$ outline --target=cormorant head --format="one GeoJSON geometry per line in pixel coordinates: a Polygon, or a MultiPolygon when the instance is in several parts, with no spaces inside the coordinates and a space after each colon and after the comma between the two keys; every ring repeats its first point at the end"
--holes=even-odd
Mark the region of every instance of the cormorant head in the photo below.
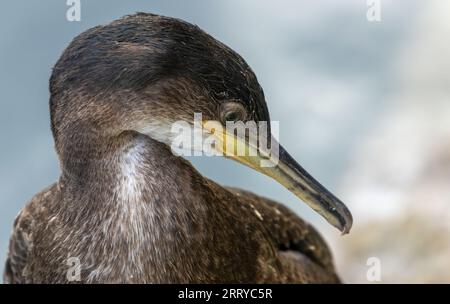
{"type": "Polygon", "coordinates": [[[86,31],[74,39],[54,67],[50,82],[51,97],[50,102],[52,129],[60,158],[66,143],[82,133],[92,138],[117,136],[126,131],[138,132],[170,146],[177,134],[172,131],[175,123],[184,122],[195,127],[194,114],[201,113],[202,136],[211,136],[216,139],[212,148],[275,179],[308,204],[344,233],[348,232],[352,224],[351,214],[341,202],[308,174],[270,135],[270,120],[263,92],[254,73],[243,59],[238,54],[197,27],[181,20],[145,13],[138,13],[115,21],[107,25],[95,27],[86,31]],[[261,136],[256,141],[248,140],[253,133],[259,133],[259,122],[267,122],[266,139],[271,149],[260,149],[261,136]],[[239,135],[235,128],[231,133],[225,125],[229,122],[253,123],[258,126],[239,135]],[[245,155],[227,150],[228,142],[244,146],[245,155]],[[266,165],[260,165],[263,159],[266,165]]]}

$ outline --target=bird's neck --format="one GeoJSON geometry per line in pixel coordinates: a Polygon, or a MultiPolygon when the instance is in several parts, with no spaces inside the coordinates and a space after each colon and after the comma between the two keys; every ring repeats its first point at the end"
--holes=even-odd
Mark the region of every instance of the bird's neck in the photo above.
{"type": "Polygon", "coordinates": [[[196,183],[203,184],[206,180],[185,160],[172,154],[169,147],[144,135],[134,132],[126,132],[114,138],[97,138],[85,143],[72,146],[61,159],[63,173],[59,183],[72,198],[78,198],[73,203],[87,212],[108,213],[112,211],[119,213],[118,208],[130,208],[140,213],[156,211],[157,209],[163,221],[164,210],[183,212],[188,212],[193,209],[193,204],[198,204],[203,201],[197,198],[195,187],[196,183]]]}
{"type": "Polygon", "coordinates": [[[124,275],[138,277],[155,271],[155,278],[163,278],[168,268],[167,261],[189,261],[193,266],[198,262],[190,261],[196,257],[189,256],[186,248],[211,243],[207,233],[214,204],[210,204],[205,198],[215,194],[205,193],[209,188],[204,186],[207,181],[185,160],[172,154],[169,147],[140,134],[130,133],[119,139],[111,139],[109,144],[105,142],[100,146],[115,146],[114,150],[94,149],[95,153],[85,148],[85,157],[71,159],[60,180],[59,187],[62,197],[55,213],[65,218],[66,230],[78,229],[79,235],[89,235],[88,254],[94,261],[102,256],[102,248],[109,248],[108,256],[117,258],[117,263],[124,266],[124,275]],[[130,261],[148,267],[145,272],[139,271],[130,261]]]}

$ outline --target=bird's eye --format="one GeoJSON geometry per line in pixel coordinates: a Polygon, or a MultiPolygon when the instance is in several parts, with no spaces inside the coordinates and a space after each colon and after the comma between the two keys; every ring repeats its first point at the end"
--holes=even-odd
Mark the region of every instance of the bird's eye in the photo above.
{"type": "Polygon", "coordinates": [[[228,101],[230,102],[223,103],[220,107],[220,119],[223,124],[224,124],[228,121],[232,121],[234,122],[239,121],[243,121],[246,119],[247,113],[244,107],[241,103],[233,101],[228,101]]]}

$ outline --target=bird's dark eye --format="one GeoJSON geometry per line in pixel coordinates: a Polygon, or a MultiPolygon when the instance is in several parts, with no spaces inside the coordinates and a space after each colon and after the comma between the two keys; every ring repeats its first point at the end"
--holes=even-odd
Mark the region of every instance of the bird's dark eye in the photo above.
{"type": "Polygon", "coordinates": [[[244,107],[241,103],[233,101],[229,101],[222,104],[221,103],[220,110],[220,119],[223,124],[224,124],[228,121],[232,121],[234,122],[239,121],[243,121],[246,119],[247,113],[244,107]]]}

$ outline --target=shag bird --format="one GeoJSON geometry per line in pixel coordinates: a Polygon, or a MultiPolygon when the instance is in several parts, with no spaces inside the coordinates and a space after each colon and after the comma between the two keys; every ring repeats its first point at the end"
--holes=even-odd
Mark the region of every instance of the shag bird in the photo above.
{"type": "MultiPolygon", "coordinates": [[[[72,281],[86,283],[190,283],[249,282],[330,283],[339,282],[328,247],[316,230],[285,207],[273,201],[239,189],[223,187],[199,174],[187,160],[172,153],[173,131],[170,126],[181,120],[192,126],[194,113],[202,113],[202,121],[212,121],[224,126],[227,121],[255,122],[270,121],[264,95],[255,75],[247,64],[238,54],[197,27],[181,20],[147,13],[137,13],[85,31],[72,41],[54,67],[50,81],[50,100],[51,126],[62,172],[58,181],[32,198],[15,219],[3,281],[10,283],[63,283],[72,281]],[[74,265],[78,267],[78,275],[71,275],[74,265]]],[[[344,234],[351,228],[352,218],[345,205],[309,175],[280,145],[275,158],[259,151],[256,155],[226,155],[275,179],[309,205],[344,234]],[[256,160],[268,159],[274,166],[258,166],[256,160]]],[[[218,145],[211,145],[220,151],[225,139],[234,138],[228,131],[216,132],[212,127],[204,131],[218,139],[218,145]]],[[[236,140],[244,142],[246,149],[257,149],[241,136],[236,140]]],[[[268,135],[272,148],[277,143],[268,135]]]]}

